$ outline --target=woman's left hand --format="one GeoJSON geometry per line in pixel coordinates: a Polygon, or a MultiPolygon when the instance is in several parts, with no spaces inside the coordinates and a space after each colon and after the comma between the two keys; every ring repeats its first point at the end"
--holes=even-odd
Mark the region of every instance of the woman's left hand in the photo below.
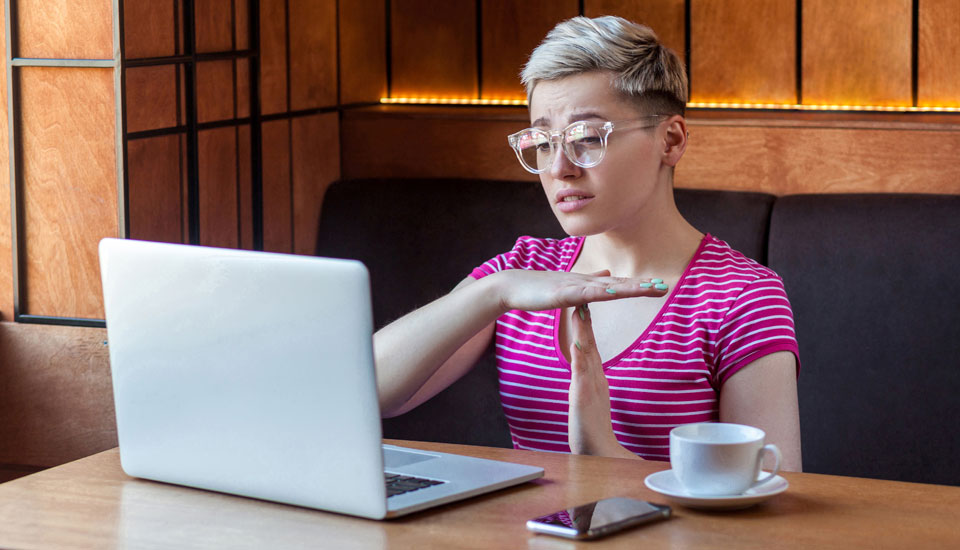
{"type": "Polygon", "coordinates": [[[613,431],[611,419],[609,388],[593,332],[589,308],[585,305],[573,309],[571,325],[573,342],[570,347],[571,367],[571,382],[569,391],[568,442],[572,453],[607,456],[638,458],[635,454],[624,448],[617,440],[613,431]]]}

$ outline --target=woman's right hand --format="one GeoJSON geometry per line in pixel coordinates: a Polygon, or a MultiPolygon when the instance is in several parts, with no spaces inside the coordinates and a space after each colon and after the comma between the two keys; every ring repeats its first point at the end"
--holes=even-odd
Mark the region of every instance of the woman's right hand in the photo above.
{"type": "Polygon", "coordinates": [[[590,274],[562,272],[509,269],[489,276],[497,279],[496,287],[500,297],[501,308],[505,311],[513,310],[540,311],[578,306],[584,304],[634,297],[661,297],[669,293],[669,288],[654,283],[649,279],[611,277],[609,271],[602,271],[590,274]]]}

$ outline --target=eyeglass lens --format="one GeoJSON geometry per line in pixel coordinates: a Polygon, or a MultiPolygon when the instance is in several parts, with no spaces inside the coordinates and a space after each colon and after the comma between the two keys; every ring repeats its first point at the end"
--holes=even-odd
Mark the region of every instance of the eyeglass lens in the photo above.
{"type": "MultiPolygon", "coordinates": [[[[589,124],[582,123],[569,126],[560,137],[561,144],[568,159],[575,164],[584,167],[590,167],[599,162],[603,154],[603,140],[599,129],[589,124]]],[[[531,171],[542,172],[548,170],[553,162],[556,151],[560,148],[550,134],[542,130],[531,129],[519,136],[518,145],[521,160],[531,171]]]]}

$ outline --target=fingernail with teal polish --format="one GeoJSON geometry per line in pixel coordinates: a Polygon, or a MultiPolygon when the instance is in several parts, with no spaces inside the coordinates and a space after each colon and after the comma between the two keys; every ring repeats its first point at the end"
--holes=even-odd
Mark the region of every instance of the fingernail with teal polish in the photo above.
{"type": "Polygon", "coordinates": [[[663,280],[659,278],[653,278],[652,280],[651,278],[651,283],[655,283],[655,284],[659,283],[663,283],[663,280]]]}
{"type": "Polygon", "coordinates": [[[660,283],[661,284],[656,284],[654,288],[655,288],[658,290],[664,290],[668,289],[668,285],[660,283]]]}
{"type": "Polygon", "coordinates": [[[642,288],[650,288],[653,286],[652,283],[646,282],[642,283],[641,283],[638,285],[642,288]]]}
{"type": "Polygon", "coordinates": [[[581,321],[585,321],[585,315],[584,306],[578,306],[577,308],[577,312],[581,320],[581,321]]]}
{"type": "Polygon", "coordinates": [[[582,351],[582,349],[581,345],[578,340],[577,342],[576,339],[574,343],[576,347],[579,351],[582,351]]]}
{"type": "Polygon", "coordinates": [[[607,288],[606,290],[605,288],[605,292],[609,294],[616,294],[616,290],[615,290],[611,288],[607,288]]]}

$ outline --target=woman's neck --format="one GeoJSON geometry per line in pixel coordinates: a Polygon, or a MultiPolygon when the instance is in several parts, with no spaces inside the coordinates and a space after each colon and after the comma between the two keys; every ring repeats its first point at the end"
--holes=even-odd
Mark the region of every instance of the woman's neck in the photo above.
{"type": "Polygon", "coordinates": [[[607,269],[613,276],[628,277],[653,277],[676,279],[683,273],[702,241],[703,234],[691,225],[681,216],[674,203],[671,189],[669,198],[658,205],[651,204],[631,226],[614,228],[604,233],[588,236],[573,267],[574,271],[586,273],[607,269]]]}

